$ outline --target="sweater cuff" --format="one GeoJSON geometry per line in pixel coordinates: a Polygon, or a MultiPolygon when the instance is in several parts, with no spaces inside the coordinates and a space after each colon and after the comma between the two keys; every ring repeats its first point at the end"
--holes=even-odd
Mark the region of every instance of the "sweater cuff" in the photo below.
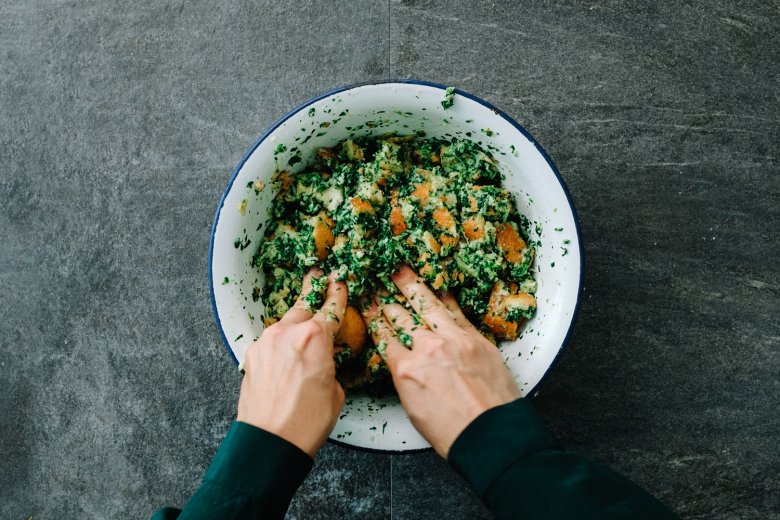
{"type": "Polygon", "coordinates": [[[492,408],[482,413],[457,437],[449,451],[448,461],[453,468],[468,481],[480,496],[484,498],[492,483],[513,463],[533,453],[552,448],[559,448],[556,439],[546,428],[532,407],[528,399],[521,398],[509,403],[492,408]]]}
{"type": "Polygon", "coordinates": [[[224,489],[230,489],[242,495],[252,497],[273,490],[277,496],[292,496],[313,467],[313,459],[298,447],[274,434],[243,422],[233,421],[204,478],[204,482],[210,482],[218,485],[224,489]]]}

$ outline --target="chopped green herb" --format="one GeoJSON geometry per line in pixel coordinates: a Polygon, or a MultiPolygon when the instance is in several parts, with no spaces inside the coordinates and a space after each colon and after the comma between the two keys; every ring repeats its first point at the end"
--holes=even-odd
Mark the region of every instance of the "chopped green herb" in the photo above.
{"type": "Polygon", "coordinates": [[[453,106],[454,102],[454,87],[447,87],[443,99],[441,100],[441,104],[444,110],[446,110],[453,106]]]}
{"type": "Polygon", "coordinates": [[[328,281],[327,277],[323,275],[324,276],[310,276],[310,282],[311,288],[308,294],[304,297],[304,301],[308,309],[313,310],[320,308],[325,299],[325,294],[327,289],[328,281]]]}
{"type": "MultiPolygon", "coordinates": [[[[432,288],[452,293],[469,319],[488,333],[491,329],[484,319],[498,301],[506,300],[500,311],[505,319],[518,321],[530,318],[536,310],[527,297],[535,293],[532,264],[536,243],[529,233],[534,226],[518,212],[513,196],[504,186],[494,156],[501,150],[451,135],[427,139],[423,132],[366,137],[358,132],[394,123],[389,119],[376,119],[354,128],[354,137],[318,150],[305,160],[300,150],[290,150],[290,164],[302,163],[297,172],[286,172],[277,178],[275,194],[259,248],[251,258],[251,265],[263,270],[264,288],[251,290],[253,301],[262,301],[266,322],[278,321],[295,303],[301,295],[304,275],[315,265],[346,284],[349,305],[360,310],[364,299],[377,295],[382,305],[396,303],[408,306],[390,277],[401,264],[409,263],[432,288]],[[511,312],[511,301],[526,302],[523,308],[511,312]],[[508,244],[518,244],[509,257],[502,249],[508,244]],[[528,296],[514,299],[521,292],[528,296]]],[[[348,391],[359,389],[378,394],[394,391],[385,359],[387,344],[368,341],[359,353],[339,348],[337,378],[348,391]]],[[[306,305],[331,321],[340,317],[322,308],[327,282],[325,276],[312,277],[312,290],[304,298],[306,305]]],[[[411,349],[413,337],[425,324],[414,312],[414,330],[398,330],[399,341],[411,349]]],[[[315,136],[319,121],[313,121],[307,138],[315,136]]],[[[246,247],[248,238],[238,239],[236,247],[246,247]]],[[[367,327],[374,334],[375,324],[367,327]]]]}
{"type": "Polygon", "coordinates": [[[351,355],[351,350],[349,347],[345,347],[334,355],[334,362],[337,368],[346,363],[350,359],[351,355]]]}
{"type": "Polygon", "coordinates": [[[413,341],[410,335],[406,333],[406,332],[402,330],[397,330],[397,337],[400,343],[410,349],[413,345],[413,341]]]}
{"type": "Polygon", "coordinates": [[[243,241],[239,239],[238,238],[236,242],[234,242],[234,246],[242,251],[246,249],[251,243],[251,238],[250,240],[247,236],[243,241]]]}
{"type": "Polygon", "coordinates": [[[301,162],[302,158],[298,155],[293,155],[295,156],[290,157],[288,161],[288,165],[290,166],[294,166],[296,164],[301,162]]]}

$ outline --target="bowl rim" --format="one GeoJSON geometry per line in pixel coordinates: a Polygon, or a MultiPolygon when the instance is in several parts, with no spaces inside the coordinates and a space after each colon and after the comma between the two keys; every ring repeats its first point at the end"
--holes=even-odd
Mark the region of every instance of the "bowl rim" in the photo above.
{"type": "MultiPolygon", "coordinates": [[[[215,234],[226,198],[243,166],[262,142],[266,139],[280,126],[291,117],[310,105],[330,96],[366,86],[377,85],[405,84],[418,85],[446,90],[447,86],[439,83],[415,79],[385,79],[355,83],[335,88],[314,97],[293,108],[266,129],[244,155],[233,170],[227,185],[220,198],[214,218],[210,234],[207,272],[212,309],[223,344],[234,364],[238,366],[238,362],[225,335],[217,307],[213,279],[213,262],[215,234]]],[[[576,236],[580,255],[578,288],[575,305],[569,327],[552,361],[536,384],[526,393],[526,397],[534,397],[539,394],[539,389],[548,377],[559,361],[563,352],[568,344],[575,327],[582,299],[585,261],[580,220],[570,192],[557,167],[542,145],[519,123],[505,112],[479,97],[461,89],[454,88],[455,93],[470,99],[484,106],[509,123],[531,142],[547,163],[561,186],[574,219],[576,236]]],[[[405,451],[387,450],[359,447],[340,441],[328,438],[328,442],[366,452],[389,454],[413,454],[432,450],[432,448],[405,451]]]]}

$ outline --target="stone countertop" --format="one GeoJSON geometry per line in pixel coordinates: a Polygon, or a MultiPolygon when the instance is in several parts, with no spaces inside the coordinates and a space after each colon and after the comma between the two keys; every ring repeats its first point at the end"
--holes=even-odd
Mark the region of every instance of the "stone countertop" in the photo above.
{"type": "MultiPolygon", "coordinates": [[[[561,441],[637,481],[686,518],[780,519],[780,427],[778,409],[780,362],[779,250],[780,10],[771,2],[580,1],[486,2],[397,1],[265,2],[155,0],[148,2],[0,0],[0,453],[0,518],[144,518],[161,505],[181,505],[194,490],[234,414],[239,380],[218,337],[208,298],[206,255],[213,213],[233,167],[262,131],[293,106],[332,87],[367,80],[410,76],[456,86],[485,98],[517,118],[548,150],[569,186],[581,217],[586,254],[585,290],[578,325],[565,353],[536,402],[561,441]]],[[[485,518],[489,516],[467,485],[433,454],[383,456],[327,445],[289,510],[288,518],[485,518]]]]}

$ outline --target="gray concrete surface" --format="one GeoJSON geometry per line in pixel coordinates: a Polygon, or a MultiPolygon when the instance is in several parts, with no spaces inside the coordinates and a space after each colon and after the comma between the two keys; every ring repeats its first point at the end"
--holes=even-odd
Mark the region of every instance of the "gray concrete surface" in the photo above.
{"type": "MultiPolygon", "coordinates": [[[[181,505],[195,488],[234,414],[239,381],[219,340],[208,301],[206,255],[212,213],[234,165],[263,129],[294,105],[338,84],[391,77],[414,77],[455,85],[492,101],[522,122],[548,150],[568,183],[582,218],[587,260],[586,286],[579,322],[568,349],[536,402],[563,442],[639,482],[687,519],[780,519],[779,324],[779,98],[780,8],[776,2],[645,2],[611,1],[458,2],[416,1],[325,2],[153,1],[148,2],[1,0],[0,11],[0,519],[145,518],[160,505],[181,505]]],[[[465,484],[432,454],[393,456],[372,455],[328,445],[292,505],[288,518],[488,518],[488,514],[465,484]]]]}

